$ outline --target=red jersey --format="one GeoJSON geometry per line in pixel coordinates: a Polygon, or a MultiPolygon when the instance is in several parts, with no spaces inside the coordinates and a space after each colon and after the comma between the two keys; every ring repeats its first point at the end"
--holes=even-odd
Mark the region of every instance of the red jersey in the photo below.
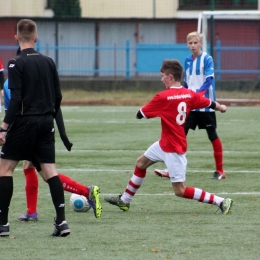
{"type": "Polygon", "coordinates": [[[187,150],[187,144],[186,137],[184,129],[184,125],[187,117],[190,111],[196,108],[204,108],[210,106],[212,100],[210,100],[191,90],[185,88],[181,86],[182,87],[172,87],[159,93],[155,95],[151,101],[140,109],[141,112],[145,118],[149,118],[160,117],[161,119],[162,132],[161,133],[161,138],[159,142],[161,149],[165,152],[172,152],[184,154],[187,150]]]}
{"type": "Polygon", "coordinates": [[[2,62],[1,57],[0,59],[0,71],[4,71],[3,63],[2,62]]]}

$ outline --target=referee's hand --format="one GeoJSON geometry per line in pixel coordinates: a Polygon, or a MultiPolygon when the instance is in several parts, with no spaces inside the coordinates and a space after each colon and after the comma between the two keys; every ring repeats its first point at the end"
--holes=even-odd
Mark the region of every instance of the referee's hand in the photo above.
{"type": "Polygon", "coordinates": [[[0,146],[4,145],[5,141],[6,132],[0,132],[0,146]]]}
{"type": "Polygon", "coordinates": [[[67,139],[69,138],[64,138],[66,139],[62,139],[64,145],[68,151],[71,151],[71,149],[73,145],[73,143],[72,143],[67,139]]]}

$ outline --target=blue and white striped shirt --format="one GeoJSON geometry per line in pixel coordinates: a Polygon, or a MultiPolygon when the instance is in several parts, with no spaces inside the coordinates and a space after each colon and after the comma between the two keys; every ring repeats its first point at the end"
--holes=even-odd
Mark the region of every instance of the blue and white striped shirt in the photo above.
{"type": "MultiPolygon", "coordinates": [[[[192,55],[191,55],[185,59],[185,67],[184,71],[185,71],[184,79],[185,85],[187,85],[189,89],[193,90],[194,92],[198,92],[202,91],[201,87],[206,81],[207,77],[212,77],[212,84],[209,85],[204,96],[214,101],[216,101],[215,93],[214,70],[214,64],[213,60],[211,56],[205,52],[203,52],[195,59],[193,59],[192,55]]],[[[214,111],[214,110],[209,108],[206,108],[202,109],[197,109],[193,111],[207,112],[214,111]]]]}

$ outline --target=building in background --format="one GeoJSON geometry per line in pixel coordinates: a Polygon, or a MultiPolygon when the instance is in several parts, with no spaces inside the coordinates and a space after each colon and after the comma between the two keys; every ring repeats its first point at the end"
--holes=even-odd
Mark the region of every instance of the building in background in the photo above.
{"type": "MultiPolygon", "coordinates": [[[[60,76],[91,77],[134,78],[143,77],[157,77],[163,58],[176,58],[183,62],[189,51],[186,45],[186,36],[189,32],[197,30],[199,13],[203,10],[209,10],[212,0],[124,0],[69,0],[75,3],[80,1],[80,8],[81,18],[69,15],[64,17],[54,17],[51,8],[52,0],[0,0],[0,55],[5,66],[11,57],[15,55],[17,43],[14,39],[18,20],[26,17],[31,18],[37,22],[39,39],[36,48],[44,54],[53,58],[58,68],[60,76]]],[[[246,15],[244,17],[228,19],[229,17],[214,19],[214,33],[210,26],[207,35],[209,46],[213,48],[217,79],[252,79],[258,76],[260,69],[260,26],[259,19],[246,15]],[[213,40],[209,38],[213,33],[213,40]]],[[[215,5],[215,9],[227,10],[231,8],[238,10],[258,10],[260,0],[217,0],[215,5]]],[[[68,3],[69,1],[57,0],[56,4],[68,3]]]]}
{"type": "MultiPolygon", "coordinates": [[[[149,19],[154,18],[158,19],[173,18],[198,18],[198,13],[204,10],[211,10],[211,0],[133,0],[80,0],[81,16],[83,18],[144,18],[149,19]]],[[[51,8],[52,2],[53,0],[0,0],[0,17],[53,17],[54,14],[51,8]]],[[[220,0],[216,1],[214,0],[214,10],[260,10],[260,0],[220,0]]]]}

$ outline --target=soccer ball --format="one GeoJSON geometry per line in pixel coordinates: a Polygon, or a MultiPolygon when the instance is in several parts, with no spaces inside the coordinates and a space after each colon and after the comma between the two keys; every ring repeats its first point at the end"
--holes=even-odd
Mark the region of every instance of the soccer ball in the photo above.
{"type": "Polygon", "coordinates": [[[73,210],[73,211],[78,212],[85,212],[89,211],[91,207],[88,202],[87,198],[84,196],[73,193],[70,198],[70,205],[73,210]]]}

